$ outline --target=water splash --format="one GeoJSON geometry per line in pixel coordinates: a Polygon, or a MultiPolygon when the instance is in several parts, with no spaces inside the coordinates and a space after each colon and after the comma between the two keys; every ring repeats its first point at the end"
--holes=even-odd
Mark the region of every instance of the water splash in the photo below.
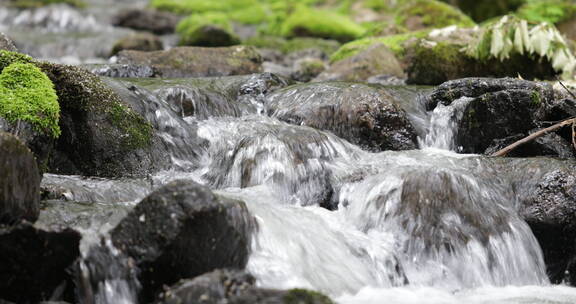
{"type": "Polygon", "coordinates": [[[430,116],[430,122],[428,127],[428,131],[423,140],[420,137],[420,147],[430,147],[460,152],[460,148],[456,145],[455,140],[457,133],[458,122],[460,121],[466,107],[474,98],[463,97],[454,101],[448,106],[439,103],[430,116]]]}

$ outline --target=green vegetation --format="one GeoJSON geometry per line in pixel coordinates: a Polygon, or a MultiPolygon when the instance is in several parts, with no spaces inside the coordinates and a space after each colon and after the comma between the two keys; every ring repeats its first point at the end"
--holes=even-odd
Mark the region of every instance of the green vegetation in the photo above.
{"type": "Polygon", "coordinates": [[[194,14],[182,20],[175,29],[180,36],[180,45],[203,46],[227,46],[239,44],[240,40],[233,34],[233,29],[228,16],[222,13],[207,13],[203,14],[194,14]]]}
{"type": "Polygon", "coordinates": [[[328,40],[319,38],[299,37],[288,39],[272,36],[258,36],[247,39],[243,44],[261,48],[273,49],[278,50],[284,53],[288,53],[313,48],[319,49],[328,55],[330,55],[339,49],[340,44],[333,40],[328,40]]]}
{"type": "Polygon", "coordinates": [[[79,8],[83,8],[87,5],[83,1],[79,0],[11,0],[9,5],[13,7],[20,8],[35,8],[53,4],[61,3],[70,5],[79,8]]]}
{"type": "Polygon", "coordinates": [[[411,30],[415,30],[425,28],[440,28],[452,25],[456,25],[460,27],[471,27],[475,25],[475,23],[471,18],[467,16],[458,9],[450,5],[434,0],[415,0],[409,2],[398,11],[396,15],[396,23],[411,30]],[[409,19],[419,17],[417,24],[413,25],[409,24],[409,19]]]}
{"type": "Polygon", "coordinates": [[[61,131],[58,124],[59,120],[60,110],[56,93],[53,84],[50,80],[41,70],[31,63],[24,63],[16,62],[4,67],[0,76],[0,116],[12,123],[18,123],[18,121],[22,121],[30,123],[38,132],[44,133],[56,138],[60,135],[61,131]]]}
{"type": "Polygon", "coordinates": [[[33,58],[27,55],[15,52],[8,51],[4,50],[0,50],[0,72],[5,68],[10,65],[14,63],[32,63],[34,62],[33,58]]]}
{"type": "Polygon", "coordinates": [[[331,61],[334,62],[350,57],[368,48],[372,45],[379,43],[383,44],[390,48],[396,55],[402,55],[404,51],[403,44],[408,40],[414,38],[425,38],[430,31],[425,30],[403,34],[381,37],[373,37],[357,40],[344,45],[335,53],[331,57],[331,61]]]}
{"type": "Polygon", "coordinates": [[[536,25],[530,24],[525,20],[512,16],[504,16],[499,21],[486,25],[483,32],[474,44],[470,45],[466,50],[467,54],[476,59],[481,60],[487,60],[493,58],[503,61],[516,54],[531,57],[537,57],[544,58],[550,61],[552,66],[557,72],[561,72],[565,78],[572,78],[576,64],[576,60],[567,43],[563,37],[553,25],[547,23],[543,23],[536,25]]]}
{"type": "MultiPolygon", "coordinates": [[[[487,0],[483,1],[473,0],[441,0],[459,8],[477,22],[481,22],[495,17],[504,15],[517,10],[521,6],[531,0],[487,0]]],[[[550,2],[547,0],[543,0],[543,2],[550,2]]]]}
{"type": "Polygon", "coordinates": [[[576,16],[576,2],[568,0],[534,0],[524,5],[518,10],[517,15],[520,18],[533,22],[546,22],[554,24],[560,23],[576,16]]]}
{"type": "Polygon", "coordinates": [[[357,24],[347,17],[330,11],[325,10],[313,9],[302,6],[300,6],[295,12],[288,17],[282,25],[280,32],[284,37],[313,37],[338,40],[344,42],[356,39],[362,36],[366,30],[363,27],[357,24]]]}

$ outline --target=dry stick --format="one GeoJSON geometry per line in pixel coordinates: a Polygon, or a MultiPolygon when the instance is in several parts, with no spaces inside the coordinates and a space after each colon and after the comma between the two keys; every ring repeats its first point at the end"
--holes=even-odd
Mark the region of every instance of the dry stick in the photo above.
{"type": "Polygon", "coordinates": [[[502,149],[491,155],[492,156],[504,156],[518,147],[533,140],[542,136],[550,132],[554,131],[570,124],[576,124],[576,118],[570,118],[554,125],[536,132],[502,149]]]}

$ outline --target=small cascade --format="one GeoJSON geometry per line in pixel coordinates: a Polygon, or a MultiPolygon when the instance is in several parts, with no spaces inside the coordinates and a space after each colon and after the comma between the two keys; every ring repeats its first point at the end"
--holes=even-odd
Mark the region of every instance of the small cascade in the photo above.
{"type": "Polygon", "coordinates": [[[427,133],[423,139],[420,139],[420,147],[428,147],[454,151],[458,151],[459,149],[455,142],[458,121],[461,119],[465,109],[469,102],[473,100],[473,98],[465,97],[461,97],[448,106],[439,103],[430,116],[430,120],[427,133]]]}

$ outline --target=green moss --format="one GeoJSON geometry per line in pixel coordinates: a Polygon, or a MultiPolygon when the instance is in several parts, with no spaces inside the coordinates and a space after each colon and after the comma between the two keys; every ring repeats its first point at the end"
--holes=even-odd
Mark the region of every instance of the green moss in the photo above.
{"type": "Polygon", "coordinates": [[[10,6],[18,8],[35,8],[44,6],[52,4],[62,3],[70,5],[75,7],[82,8],[86,7],[86,5],[83,1],[79,0],[13,0],[10,2],[10,6]]]}
{"type": "Polygon", "coordinates": [[[425,84],[436,85],[452,79],[461,78],[460,76],[466,74],[468,69],[472,74],[475,66],[474,61],[461,51],[461,46],[442,42],[436,43],[432,45],[427,45],[421,41],[411,46],[407,60],[410,64],[407,69],[408,78],[410,83],[419,84],[425,84]]]}
{"type": "Polygon", "coordinates": [[[203,14],[194,14],[182,20],[177,26],[176,31],[180,36],[179,45],[201,46],[228,46],[241,43],[240,42],[233,32],[232,26],[227,15],[222,13],[207,13],[203,14]],[[214,31],[206,31],[206,27],[210,27],[218,29],[217,35],[214,31]]]}
{"type": "Polygon", "coordinates": [[[471,27],[475,25],[475,23],[471,18],[467,16],[458,9],[450,5],[434,0],[414,0],[405,5],[396,15],[396,22],[398,25],[406,27],[410,29],[409,18],[419,17],[420,18],[418,26],[422,28],[440,28],[452,25],[456,25],[460,27],[471,27]]]}
{"type": "Polygon", "coordinates": [[[283,303],[288,304],[333,304],[334,302],[328,297],[318,292],[302,289],[291,289],[283,298],[283,303]]]}
{"type": "Polygon", "coordinates": [[[404,48],[403,44],[408,40],[414,38],[423,38],[430,32],[426,30],[408,33],[375,38],[373,37],[357,40],[344,45],[335,53],[331,57],[331,61],[334,62],[339,61],[352,56],[366,49],[375,44],[383,44],[390,48],[396,55],[403,56],[404,48]]]}
{"type": "Polygon", "coordinates": [[[33,58],[27,55],[15,52],[12,52],[4,50],[0,50],[0,72],[6,67],[14,63],[31,63],[34,61],[33,58]]]}
{"type": "Polygon", "coordinates": [[[340,43],[334,40],[329,40],[317,38],[312,38],[304,37],[300,38],[286,39],[281,37],[269,36],[255,36],[244,41],[243,44],[253,46],[259,48],[273,49],[278,50],[286,54],[294,52],[313,48],[318,49],[328,55],[332,54],[340,48],[340,43]]]}
{"type": "Polygon", "coordinates": [[[565,0],[535,0],[537,1],[532,1],[524,5],[518,10],[517,15],[519,17],[534,22],[546,22],[556,24],[560,23],[574,17],[576,14],[576,2],[565,0]]]}
{"type": "Polygon", "coordinates": [[[533,91],[531,94],[531,104],[532,106],[536,106],[540,104],[541,102],[541,96],[539,92],[537,91],[533,91]]]}
{"type": "Polygon", "coordinates": [[[216,1],[212,0],[152,0],[150,4],[154,8],[161,10],[169,11],[180,14],[204,13],[207,12],[224,12],[235,11],[247,8],[252,7],[258,4],[258,0],[220,0],[216,1]]]}
{"type": "MultiPolygon", "coordinates": [[[[516,10],[525,3],[528,1],[526,0],[489,0],[485,1],[471,0],[442,0],[459,8],[477,22],[481,22],[495,17],[507,14],[516,10]]],[[[548,2],[548,0],[543,1],[548,2]]]]}
{"type": "Polygon", "coordinates": [[[20,63],[16,62],[9,65],[3,69],[0,75],[0,115],[8,121],[12,123],[23,121],[30,123],[38,132],[44,133],[56,138],[60,135],[61,131],[58,124],[59,120],[60,110],[56,93],[55,93],[53,84],[47,76],[39,69],[34,65],[30,63],[20,63]]]}
{"type": "Polygon", "coordinates": [[[300,6],[285,20],[281,27],[281,35],[287,37],[313,37],[338,40],[343,42],[353,40],[362,36],[366,30],[363,27],[355,23],[347,17],[330,11],[308,8],[304,6],[300,6]]]}

